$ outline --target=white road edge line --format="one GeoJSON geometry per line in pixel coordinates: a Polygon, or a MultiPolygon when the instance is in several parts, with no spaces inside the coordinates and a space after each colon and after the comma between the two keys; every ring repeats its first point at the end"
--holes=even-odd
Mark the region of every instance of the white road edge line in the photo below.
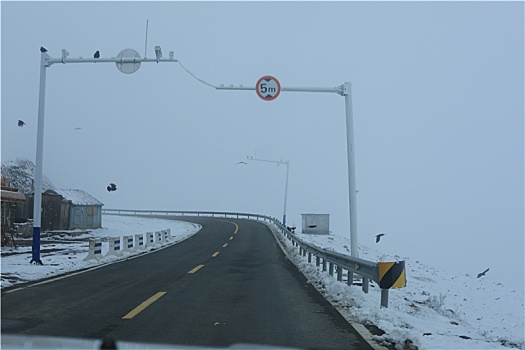
{"type": "Polygon", "coordinates": [[[349,321],[349,322],[354,328],[369,344],[375,350],[389,350],[385,347],[384,347],[377,343],[377,341],[373,338],[373,334],[364,326],[361,324],[349,321]]]}

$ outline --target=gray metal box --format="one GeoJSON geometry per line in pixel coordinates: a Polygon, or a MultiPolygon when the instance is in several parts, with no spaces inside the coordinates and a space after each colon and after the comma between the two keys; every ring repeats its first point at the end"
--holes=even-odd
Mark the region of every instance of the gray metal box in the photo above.
{"type": "Polygon", "coordinates": [[[302,233],[311,234],[330,234],[329,227],[329,214],[302,214],[302,233]]]}

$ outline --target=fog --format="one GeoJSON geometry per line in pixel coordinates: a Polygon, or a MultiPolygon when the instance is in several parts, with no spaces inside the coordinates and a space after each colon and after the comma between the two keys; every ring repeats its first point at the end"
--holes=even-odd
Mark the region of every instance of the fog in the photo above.
{"type": "MultiPolygon", "coordinates": [[[[131,47],[144,57],[147,21],[147,58],[154,58],[154,46],[160,45],[166,58],[169,51],[195,76],[211,84],[254,86],[260,76],[273,75],[283,87],[335,87],[349,81],[352,85],[359,243],[474,276],[488,267],[493,277],[523,287],[524,265],[523,147],[524,143],[524,43],[523,2],[63,2],[1,2],[2,73],[1,149],[35,161],[41,45],[51,57],[61,57],[61,49],[68,49],[71,58],[90,57],[99,49],[102,58],[116,57],[121,50],[131,47]],[[379,245],[374,242],[377,232],[386,232],[379,245]],[[18,118],[26,121],[25,127],[17,127],[18,118]]],[[[282,92],[274,101],[264,101],[253,91],[219,91],[196,79],[176,63],[143,63],[135,74],[122,74],[112,62],[81,64],[55,64],[48,68],[45,95],[44,173],[57,187],[83,189],[105,204],[104,208],[251,212],[281,218],[283,214],[286,166],[246,160],[247,156],[290,163],[286,224],[300,226],[302,213],[330,214],[330,231],[335,235],[349,237],[348,183],[344,97],[333,93],[282,92]],[[110,181],[118,184],[115,193],[105,190],[110,181]]]]}

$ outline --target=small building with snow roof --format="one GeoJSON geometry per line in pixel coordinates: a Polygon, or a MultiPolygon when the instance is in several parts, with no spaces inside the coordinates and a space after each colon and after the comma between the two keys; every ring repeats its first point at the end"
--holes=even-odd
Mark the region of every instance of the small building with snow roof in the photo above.
{"type": "MultiPolygon", "coordinates": [[[[89,229],[96,229],[102,227],[102,208],[103,204],[85,191],[77,189],[57,189],[53,190],[49,189],[42,193],[42,206],[41,227],[43,231],[58,230],[89,229]]],[[[33,197],[29,201],[29,210],[30,218],[32,218],[33,208],[33,197]]]]}
{"type": "Polygon", "coordinates": [[[102,208],[103,204],[85,191],[77,189],[58,189],[56,190],[49,190],[45,192],[52,191],[62,196],[65,200],[69,202],[69,227],[64,229],[96,229],[102,227],[102,208]]]}

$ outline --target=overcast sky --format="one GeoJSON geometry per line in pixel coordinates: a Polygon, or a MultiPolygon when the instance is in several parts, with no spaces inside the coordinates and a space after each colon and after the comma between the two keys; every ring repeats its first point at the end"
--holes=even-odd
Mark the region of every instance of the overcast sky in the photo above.
{"type": "MultiPolygon", "coordinates": [[[[61,49],[68,49],[71,58],[90,57],[99,49],[102,57],[115,57],[123,49],[132,48],[144,56],[147,19],[149,23],[146,57],[154,58],[154,45],[160,45],[166,58],[170,50],[197,77],[213,85],[230,84],[252,86],[264,75],[276,76],[283,87],[334,87],[350,81],[352,85],[356,167],[358,230],[359,242],[372,247],[376,233],[385,232],[381,245],[383,250],[474,275],[490,266],[492,272],[523,286],[524,214],[524,97],[524,2],[80,2],[1,2],[2,149],[35,161],[39,78],[40,46],[46,47],[50,56],[61,57],[61,49]],[[16,125],[19,118],[28,124],[21,129],[16,125]]],[[[122,74],[113,63],[56,64],[47,69],[44,157],[44,173],[57,187],[83,189],[104,203],[104,208],[231,211],[259,213],[281,218],[283,213],[286,166],[254,161],[240,164],[247,156],[290,162],[287,214],[287,224],[301,227],[301,213],[330,214],[331,233],[349,237],[345,106],[344,97],[331,93],[282,92],[276,100],[264,101],[253,91],[220,91],[202,83],[174,63],[143,63],[135,74],[122,74]],[[106,192],[109,181],[117,184],[118,191],[106,192]]]]}

